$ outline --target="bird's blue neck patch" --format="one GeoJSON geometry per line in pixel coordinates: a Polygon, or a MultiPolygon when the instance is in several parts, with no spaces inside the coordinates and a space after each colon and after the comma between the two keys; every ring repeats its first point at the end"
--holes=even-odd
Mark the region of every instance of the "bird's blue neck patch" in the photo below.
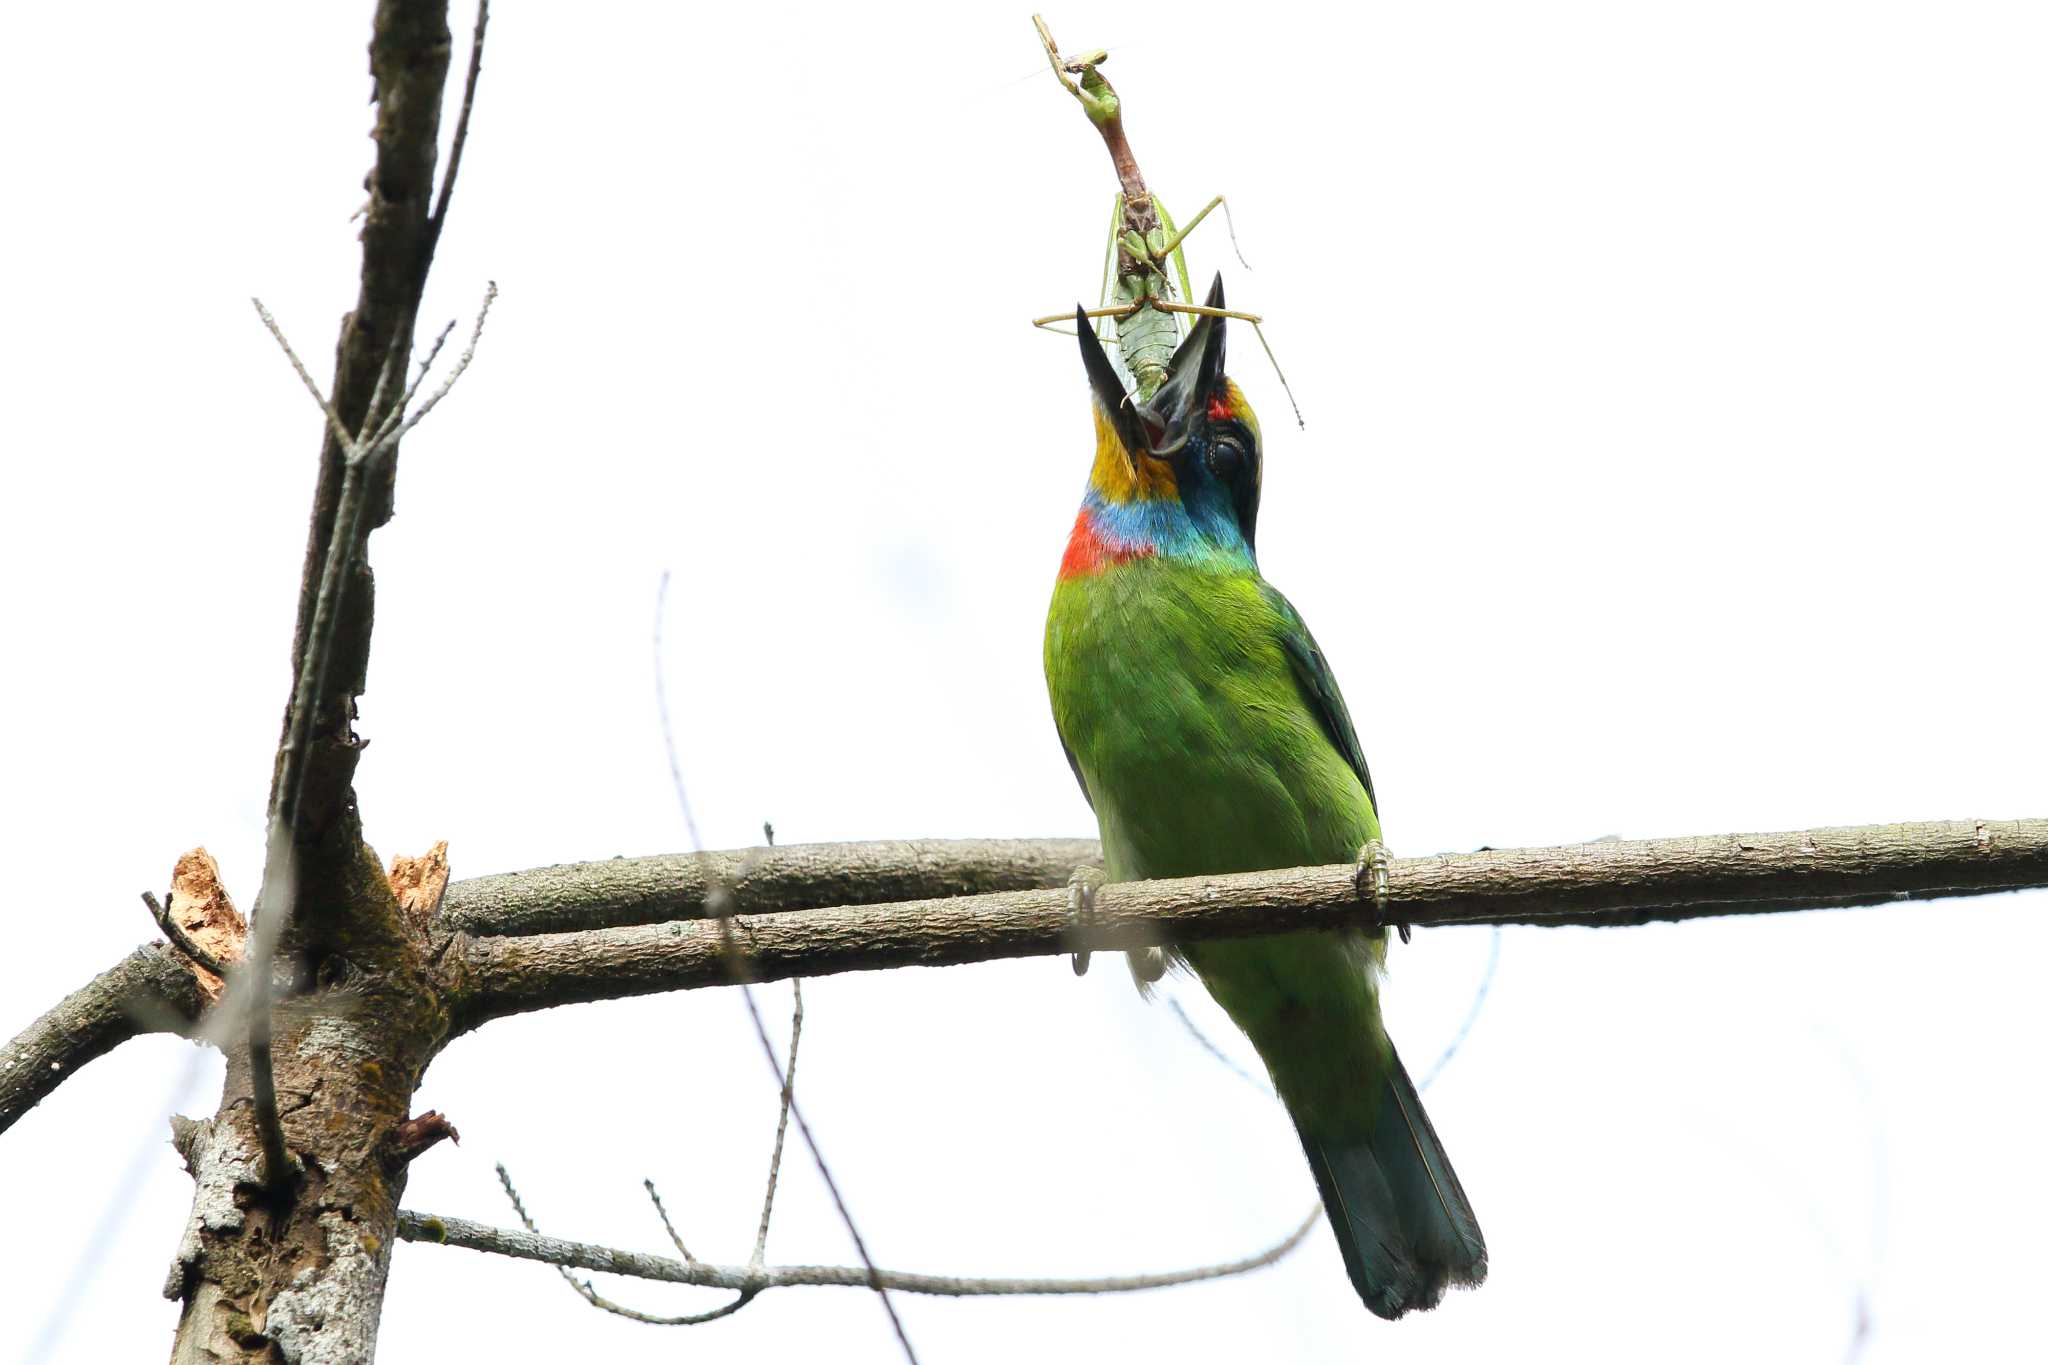
{"type": "Polygon", "coordinates": [[[1194,505],[1180,497],[1113,501],[1091,487],[1083,503],[1083,517],[1104,549],[1117,559],[1154,556],[1216,568],[1255,568],[1255,561],[1226,498],[1211,498],[1191,487],[1184,492],[1194,505]]]}

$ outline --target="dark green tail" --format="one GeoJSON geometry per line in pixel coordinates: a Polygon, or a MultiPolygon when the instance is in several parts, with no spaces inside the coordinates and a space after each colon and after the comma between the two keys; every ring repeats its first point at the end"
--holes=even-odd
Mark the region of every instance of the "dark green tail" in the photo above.
{"type": "Polygon", "coordinates": [[[1332,1141],[1301,1133],[1303,1144],[1350,1278],[1368,1309],[1391,1321],[1409,1311],[1435,1307],[1447,1285],[1477,1286],[1486,1277],[1487,1255],[1482,1232],[1407,1072],[1389,1045],[1390,1066],[1370,1134],[1363,1140],[1332,1141]]]}

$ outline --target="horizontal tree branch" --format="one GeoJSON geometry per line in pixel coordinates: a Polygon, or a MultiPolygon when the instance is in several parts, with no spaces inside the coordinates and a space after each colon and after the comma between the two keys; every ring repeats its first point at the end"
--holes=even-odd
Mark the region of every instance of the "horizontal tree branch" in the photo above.
{"type": "Polygon", "coordinates": [[[632,1252],[402,1209],[397,1232],[401,1240],[448,1245],[551,1264],[658,1281],[755,1294],[768,1289],[805,1286],[874,1289],[876,1279],[888,1290],[944,1296],[1104,1294],[1162,1288],[1237,1275],[1273,1264],[1297,1248],[1322,1215],[1319,1207],[1283,1240],[1253,1256],[1208,1266],[1169,1272],[1088,1278],[971,1278],[876,1269],[873,1279],[867,1269],[856,1266],[730,1266],[632,1252]]]}
{"type": "Polygon", "coordinates": [[[1077,839],[981,839],[791,845],[732,851],[629,858],[548,867],[458,881],[449,887],[437,921],[448,928],[476,935],[515,935],[571,931],[699,918],[718,912],[744,914],[956,896],[1063,885],[1075,865],[1100,859],[1096,841],[1077,839]],[[706,899],[722,886],[730,900],[707,910],[706,899]]]}
{"type": "Polygon", "coordinates": [[[83,1066],[139,1034],[182,1031],[198,1018],[204,1002],[192,969],[167,944],[153,943],[141,946],[37,1019],[0,1050],[0,1133],[83,1066]]]}
{"type": "MultiPolygon", "coordinates": [[[[1173,941],[1400,924],[1630,925],[1702,916],[1837,907],[2048,886],[2048,820],[1941,822],[1584,844],[1391,860],[1382,904],[1362,897],[1349,864],[1123,884],[1103,888],[1087,925],[1072,922],[1066,890],[1030,890],[734,918],[731,927],[755,981],[917,965],[936,966],[1075,951],[1129,949],[1173,941]]],[[[563,1004],[728,983],[731,965],[720,926],[702,919],[520,937],[458,937],[458,1031],[504,1015],[563,1004]]]]}

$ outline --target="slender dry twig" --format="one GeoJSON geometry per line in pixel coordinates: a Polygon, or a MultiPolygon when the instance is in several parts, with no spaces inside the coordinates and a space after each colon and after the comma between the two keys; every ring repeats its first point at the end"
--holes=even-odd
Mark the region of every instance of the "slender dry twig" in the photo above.
{"type": "Polygon", "coordinates": [[[498,292],[495,281],[490,281],[477,314],[469,341],[464,351],[440,387],[392,433],[376,444],[375,451],[381,451],[393,446],[429,415],[434,408],[449,394],[473,361],[489,312],[498,292]]]}
{"type": "MultiPolygon", "coordinates": [[[[793,1000],[790,1047],[785,1068],[778,1117],[754,1247],[749,1264],[759,1265],[763,1260],[783,1156],[804,1013],[800,981],[793,981],[793,1000]]],[[[672,1243],[687,1263],[698,1260],[687,1248],[672,1221],[653,1181],[647,1178],[643,1185],[672,1243]]]]}
{"type": "Polygon", "coordinates": [[[1418,1084],[1418,1091],[1427,1091],[1441,1075],[1465,1043],[1485,1006],[1497,971],[1501,953],[1503,927],[1495,924],[1491,931],[1488,958],[1479,983],[1467,1012],[1458,1029],[1418,1084]]]}
{"type": "Polygon", "coordinates": [[[273,316],[259,297],[252,297],[251,302],[263,323],[286,356],[298,376],[326,418],[332,435],[345,451],[353,450],[354,442],[339,416],[327,398],[320,390],[273,316]]]}
{"type": "Polygon", "coordinates": [[[549,1237],[532,1232],[497,1228],[460,1219],[401,1210],[397,1231],[402,1240],[443,1245],[625,1276],[757,1295],[772,1289],[795,1287],[871,1288],[877,1279],[890,1291],[952,1297],[1093,1295],[1137,1292],[1237,1276],[1275,1264],[1297,1248],[1323,1215],[1319,1205],[1284,1239],[1249,1257],[1184,1270],[1087,1278],[986,1278],[949,1276],[851,1266],[796,1265],[759,1267],[691,1262],[549,1237]]]}
{"type": "Polygon", "coordinates": [[[688,1250],[651,1179],[642,1183],[681,1261],[550,1238],[540,1232],[503,1164],[497,1167],[499,1178],[526,1235],[459,1220],[401,1211],[400,1238],[459,1246],[553,1264],[564,1280],[585,1302],[615,1315],[651,1325],[697,1325],[734,1314],[769,1288],[836,1285],[874,1288],[877,1279],[888,1289],[953,1296],[1113,1293],[1163,1287],[1244,1273],[1276,1262],[1298,1246],[1321,1214],[1319,1207],[1287,1239],[1255,1255],[1215,1265],[1165,1273],[1089,1278],[1039,1279],[968,1278],[891,1272],[873,1267],[765,1266],[765,1249],[792,1098],[803,1016],[800,982],[794,982],[789,1060],[782,1070],[782,1101],[760,1222],[750,1259],[744,1266],[708,1265],[688,1250]],[[657,1315],[617,1303],[598,1292],[591,1281],[571,1275],[570,1267],[734,1291],[732,1301],[697,1314],[657,1315]]]}
{"type": "MultiPolygon", "coordinates": [[[[373,431],[379,436],[402,414],[403,404],[392,405],[387,413],[384,398],[402,378],[410,349],[403,349],[394,340],[377,372],[375,383],[366,406],[362,425],[353,441],[344,443],[345,458],[357,458],[373,438],[367,434],[373,431]]],[[[416,322],[416,310],[407,310],[396,335],[410,339],[413,335],[416,322]]]]}
{"type": "MultiPolygon", "coordinates": [[[[783,1151],[803,1017],[801,982],[794,984],[790,1050],[784,1074],[779,1116],[756,1238],[748,1266],[758,1270],[762,1265],[783,1151]]],[[[618,1303],[597,1292],[590,1280],[580,1281],[558,1266],[565,1282],[591,1305],[621,1317],[652,1325],[690,1326],[705,1323],[737,1312],[755,1297],[755,1290],[742,1289],[733,1301],[702,1313],[679,1315],[655,1315],[618,1303]]],[[[673,1246],[689,1266],[702,1265],[701,1261],[689,1250],[669,1214],[654,1182],[648,1178],[642,1184],[673,1246]]],[[[502,1163],[498,1168],[500,1180],[520,1220],[530,1234],[540,1235],[502,1163]]]]}
{"type": "Polygon", "coordinates": [[[438,198],[429,220],[426,254],[429,265],[445,224],[450,201],[465,150],[481,67],[489,18],[489,0],[479,0],[462,101],[438,198]]]}
{"type": "MultiPolygon", "coordinates": [[[[789,1112],[862,1263],[909,1365],[917,1365],[917,1355],[885,1285],[880,1282],[871,1254],[815,1136],[794,1097],[750,987],[748,960],[737,944],[729,911],[730,898],[717,887],[707,898],[707,906],[714,906],[725,966],[731,979],[736,983],[762,1049],[789,1112]]],[[[674,791],[686,823],[695,854],[705,853],[681,773],[667,702],[662,655],[663,626],[670,573],[664,570],[659,581],[653,639],[657,704],[674,791]]],[[[744,1304],[736,1301],[728,1311],[735,1311],[744,1304]]]]}
{"type": "MultiPolygon", "coordinates": [[[[368,439],[369,444],[379,446],[388,441],[393,430],[410,408],[457,322],[451,319],[437,335],[424,360],[420,362],[417,373],[407,387],[399,402],[391,407],[368,439]]],[[[369,412],[375,414],[382,410],[379,406],[391,368],[388,364],[380,374],[377,389],[373,391],[369,412]]]]}
{"type": "MultiPolygon", "coordinates": [[[[600,1294],[589,1279],[579,1279],[570,1273],[569,1266],[578,1262],[557,1260],[552,1262],[566,1284],[592,1306],[620,1317],[650,1325],[681,1326],[697,1325],[731,1315],[751,1301],[758,1291],[741,1289],[733,1301],[702,1313],[673,1316],[652,1315],[617,1303],[600,1294]]],[[[500,1163],[496,1168],[502,1186],[526,1232],[539,1241],[551,1241],[540,1234],[504,1165],[500,1163]]],[[[679,1249],[683,1247],[650,1183],[648,1188],[665,1225],[679,1249]]],[[[462,1220],[430,1219],[422,1220],[424,1226],[443,1231],[452,1222],[459,1224],[462,1220]]],[[[703,1265],[684,1252],[689,1266],[703,1265]]],[[[406,1237],[402,1226],[408,1215],[401,1210],[401,1238],[406,1237]]],[[[419,1240],[442,1240],[437,1236],[430,1235],[419,1240]]],[[[606,1269],[602,1264],[586,1268],[606,1269]]],[[[506,1231],[505,1236],[517,1236],[506,1231]]]]}
{"type": "Polygon", "coordinates": [[[672,1243],[686,1262],[695,1263],[698,1259],[686,1246],[672,1221],[655,1185],[651,1179],[643,1179],[643,1186],[651,1201],[664,1228],[672,1243]]]}
{"type": "Polygon", "coordinates": [[[780,1098],[778,1119],[772,1148],[759,1224],[749,1264],[758,1267],[764,1260],[793,1097],[793,1092],[804,1014],[801,979],[792,980],[793,1002],[789,1045],[780,1098]]]}
{"type": "Polygon", "coordinates": [[[1277,1098],[1270,1086],[1253,1075],[1225,1053],[1194,1021],[1177,999],[1169,998],[1167,1002],[1169,1008],[1183,1028],[1206,1053],[1242,1080],[1269,1098],[1277,1098]]]}
{"type": "Polygon", "coordinates": [[[232,969],[191,938],[152,892],[145,890],[140,894],[153,919],[172,945],[202,968],[225,982],[232,969]]]}
{"type": "MultiPolygon", "coordinates": [[[[24,1359],[40,1362],[58,1358],[56,1350],[83,1304],[96,1271],[102,1267],[111,1248],[119,1243],[127,1224],[141,1203],[142,1191],[159,1168],[163,1143],[161,1131],[152,1126],[135,1146],[123,1176],[111,1186],[94,1230],[76,1258],[63,1290],[48,1304],[42,1325],[24,1359]]],[[[194,1048],[156,1111],[161,1114],[175,1115],[202,1072],[204,1053],[194,1048]]]]}

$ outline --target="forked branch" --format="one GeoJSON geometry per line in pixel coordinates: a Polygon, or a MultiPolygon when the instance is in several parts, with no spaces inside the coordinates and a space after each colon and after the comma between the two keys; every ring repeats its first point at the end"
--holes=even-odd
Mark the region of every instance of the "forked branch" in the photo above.
{"type": "MultiPolygon", "coordinates": [[[[771,1289],[804,1286],[873,1288],[867,1269],[854,1266],[739,1266],[680,1260],[571,1241],[471,1222],[404,1211],[400,1213],[399,1236],[404,1240],[454,1246],[557,1265],[671,1283],[700,1286],[753,1296],[771,1289]]],[[[885,1288],[895,1292],[948,1296],[1096,1295],[1164,1288],[1239,1275],[1277,1263],[1300,1245],[1322,1215],[1319,1207],[1287,1236],[1254,1256],[1177,1271],[1085,1278],[973,1278],[879,1269],[874,1272],[885,1288]]]]}

